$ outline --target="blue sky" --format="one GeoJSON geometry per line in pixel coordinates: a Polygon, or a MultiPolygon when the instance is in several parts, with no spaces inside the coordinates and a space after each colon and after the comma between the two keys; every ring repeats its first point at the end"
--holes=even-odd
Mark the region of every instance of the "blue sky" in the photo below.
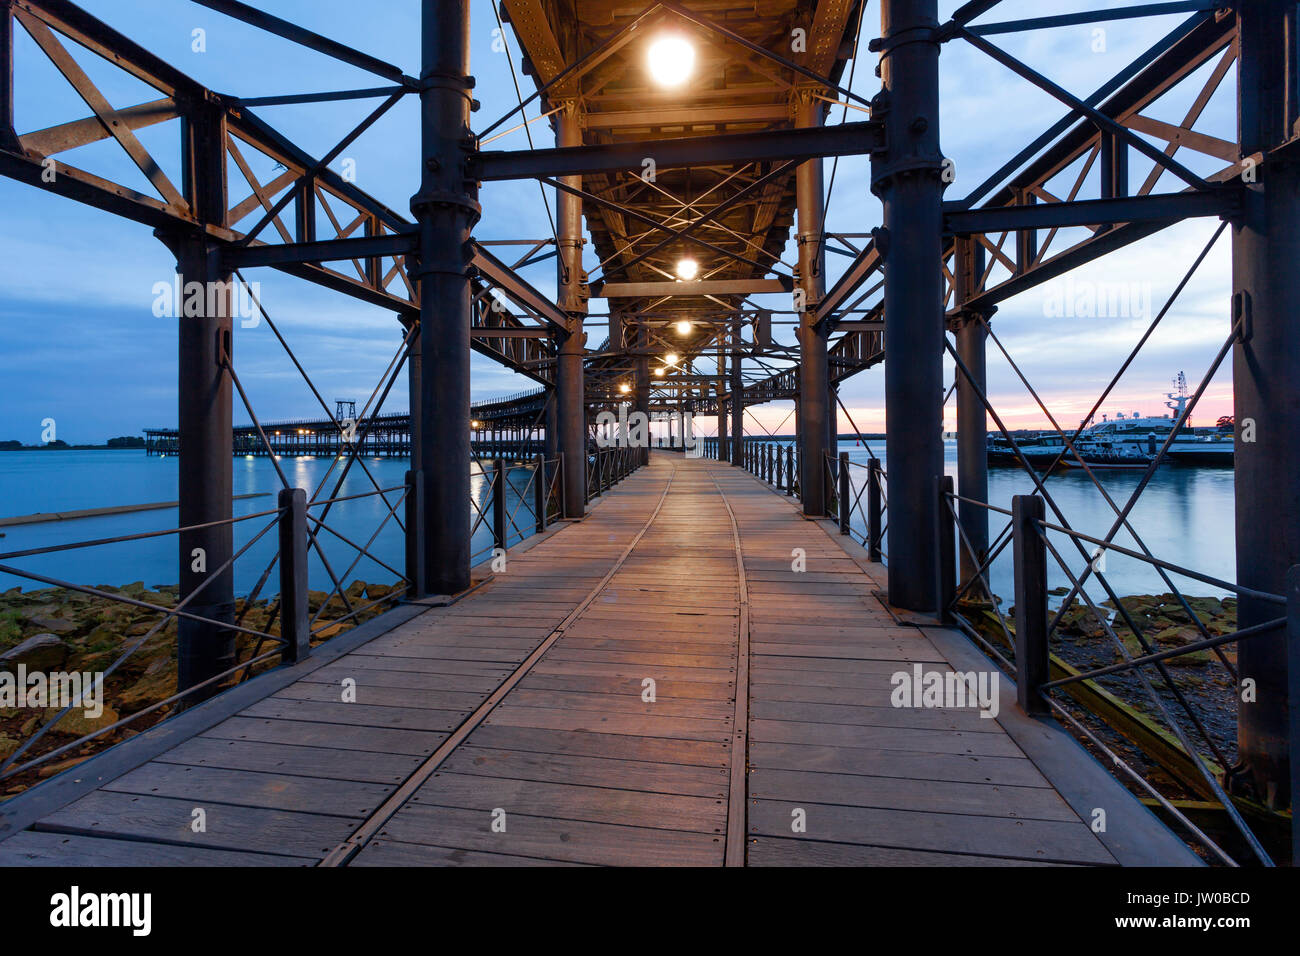
{"type": "MultiPolygon", "coordinates": [[[[6,384],[0,438],[37,442],[45,418],[55,418],[61,439],[86,443],[175,421],[176,320],[153,316],[154,284],[171,279],[175,262],[149,229],[18,183],[0,179],[0,378],[6,384]]],[[[82,0],[82,6],[206,85],[227,94],[255,96],[382,85],[375,77],[181,0],[82,0]],[[205,30],[206,53],[192,50],[195,29],[205,30]]],[[[1065,287],[1048,285],[1003,303],[994,330],[1064,423],[1074,425],[1136,340],[1147,321],[1142,315],[1058,318],[1049,313],[1065,287]]],[[[399,344],[399,330],[393,314],[263,268],[248,276],[260,282],[263,302],[327,398],[366,399],[399,344]]],[[[950,200],[965,194],[1063,112],[1063,107],[972,48],[955,41],[942,54],[943,150],[957,165],[950,200]]],[[[1226,335],[1230,280],[1228,240],[1225,235],[1103,411],[1163,412],[1163,394],[1179,369],[1196,382],[1226,335]]],[[[1089,93],[1177,23],[1179,16],[1107,24],[1102,51],[1092,25],[995,37],[993,41],[1077,94],[1089,93]]],[[[354,0],[259,0],[260,7],[418,73],[418,3],[414,0],[374,0],[360,17],[354,0]]],[[[1074,282],[1117,284],[1157,309],[1218,224],[1210,219],[1176,226],[1073,273],[1074,282]]],[[[416,101],[408,97],[347,151],[362,188],[404,213],[418,181],[416,101]]],[[[263,420],[314,414],[313,400],[267,327],[235,330],[236,368],[263,420]]],[[[20,29],[17,40],[16,124],[22,134],[88,115],[87,108],[20,29]]],[[[539,238],[551,232],[536,182],[485,185],[478,238],[539,238]]],[[[370,110],[375,101],[259,109],[257,113],[314,155],[322,155],[370,110]]],[[[489,0],[473,0],[472,59],[484,127],[516,103],[505,55],[492,49],[496,23],[489,0]]],[[[831,231],[865,232],[879,223],[879,204],[869,192],[867,161],[841,159],[827,216],[831,231]]],[[[990,352],[990,394],[1010,424],[1039,425],[1043,421],[1003,360],[990,352]]],[[[114,142],[106,140],[59,158],[146,192],[150,187],[114,142]]],[[[841,396],[864,431],[884,427],[882,367],[846,382],[841,396]]],[[[116,108],[153,99],[156,94],[78,47],[73,53],[116,108]]],[[[531,383],[476,355],[473,361],[473,396],[477,399],[528,388],[531,383]]],[[[1229,140],[1233,138],[1235,73],[1230,72],[1196,128],[1229,140]]],[[[138,134],[174,182],[179,182],[177,125],[169,122],[138,134]]],[[[868,98],[878,85],[865,43],[879,32],[879,0],[870,0],[863,28],[863,54],[853,86],[868,98]]],[[[1208,66],[1146,112],[1176,124],[1198,91],[1208,66]]],[[[1125,3],[1049,3],[1006,0],[985,21],[1125,3]]],[[[1230,374],[1225,368],[1207,394],[1201,425],[1231,410],[1230,374]]],[[[754,431],[776,428],[791,410],[788,402],[752,409],[754,431]]],[[[1178,158],[1200,174],[1214,172],[1222,163],[1183,150],[1178,158]]],[[[539,289],[554,292],[552,261],[525,273],[539,289]]],[[[1150,163],[1132,158],[1134,185],[1145,179],[1150,163]]],[[[387,407],[406,408],[404,384],[399,382],[387,407]]],[[[538,145],[552,145],[545,122],[532,125],[538,145]]],[[[490,148],[526,148],[522,132],[490,148]]],[[[1166,173],[1156,191],[1182,188],[1166,173]]],[[[832,277],[850,260],[831,255],[832,277]]],[[[517,70],[519,50],[507,28],[508,45],[517,70]]],[[[232,178],[233,199],[247,195],[232,178]]],[[[959,4],[944,2],[944,16],[959,4]]]]}

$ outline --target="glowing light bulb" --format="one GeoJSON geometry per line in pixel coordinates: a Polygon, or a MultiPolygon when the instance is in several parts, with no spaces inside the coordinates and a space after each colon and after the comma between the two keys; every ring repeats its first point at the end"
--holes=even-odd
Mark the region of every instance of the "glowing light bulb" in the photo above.
{"type": "Polygon", "coordinates": [[[623,394],[628,394],[631,390],[630,384],[625,383],[620,383],[619,388],[619,392],[623,394]]]}
{"type": "Polygon", "coordinates": [[[681,260],[677,263],[676,270],[677,275],[681,280],[688,281],[693,280],[698,275],[699,267],[695,259],[686,258],[681,260]]]}
{"type": "Polygon", "coordinates": [[[662,377],[665,373],[665,369],[662,367],[657,367],[653,370],[656,377],[662,377]]]}
{"type": "Polygon", "coordinates": [[[671,34],[660,37],[649,47],[648,64],[651,75],[657,84],[668,87],[680,86],[687,80],[693,71],[695,60],[695,51],[692,45],[683,37],[671,34]]]}
{"type": "Polygon", "coordinates": [[[665,364],[669,366],[675,365],[679,361],[679,356],[675,353],[668,353],[664,358],[665,364]]]}

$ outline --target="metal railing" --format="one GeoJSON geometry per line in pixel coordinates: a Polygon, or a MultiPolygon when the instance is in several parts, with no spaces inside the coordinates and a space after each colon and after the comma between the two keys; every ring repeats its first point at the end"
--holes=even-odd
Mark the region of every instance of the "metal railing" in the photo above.
{"type": "Polygon", "coordinates": [[[125,635],[116,657],[106,666],[91,673],[100,703],[110,704],[104,697],[105,682],[124,668],[153,638],[175,622],[197,622],[257,642],[243,652],[236,646],[232,665],[172,694],[54,748],[35,752],[67,715],[88,701],[84,686],[77,700],[66,702],[53,716],[32,729],[13,752],[0,762],[0,781],[23,775],[175,704],[187,704],[212,695],[224,684],[246,680],[259,665],[296,662],[309,655],[313,639],[322,640],[326,631],[402,594],[403,589],[355,607],[343,586],[364,556],[386,568],[404,585],[405,577],[370,551],[392,512],[363,546],[309,512],[313,507],[328,510],[340,503],[400,492],[399,505],[407,492],[400,486],[309,502],[305,490],[291,487],[279,491],[277,507],[215,522],[64,543],[0,553],[0,573],[160,615],[158,621],[140,635],[125,635]],[[230,526],[267,518],[240,548],[216,567],[207,570],[172,607],[100,587],[92,587],[27,570],[9,562],[50,554],[177,536],[213,527],[230,526]],[[203,615],[187,608],[205,605],[210,599],[206,591],[217,579],[232,572],[236,562],[275,530],[276,553],[232,620],[203,615]],[[325,531],[358,552],[342,577],[330,573],[335,585],[312,616],[308,586],[308,554],[320,533],[325,531]],[[260,628],[244,624],[277,563],[279,591],[266,605],[266,621],[260,628]],[[320,618],[337,597],[347,613],[320,626],[320,618]]]}
{"type": "Polygon", "coordinates": [[[833,501],[828,498],[828,506],[833,507],[841,535],[852,537],[865,547],[872,562],[887,563],[888,554],[883,545],[888,526],[887,475],[878,458],[871,456],[866,464],[851,460],[847,452],[840,452],[837,458],[829,453],[825,455],[825,468],[835,490],[833,501]],[[860,481],[853,481],[854,473],[862,476],[860,481]],[[855,528],[855,514],[860,521],[855,528]]]}
{"type": "MultiPolygon", "coordinates": [[[[278,491],[277,507],[214,522],[0,552],[0,573],[159,615],[157,622],[139,635],[124,635],[118,653],[108,665],[96,671],[99,700],[119,712],[128,709],[104,694],[106,683],[173,622],[195,622],[242,639],[229,666],[188,687],[177,684],[177,691],[65,742],[67,732],[60,729],[58,746],[48,747],[54,731],[68,714],[90,699],[84,693],[27,733],[14,751],[0,760],[0,782],[27,775],[93,743],[169,708],[198,702],[276,665],[301,661],[318,645],[361,617],[408,598],[420,560],[418,536],[405,533],[418,521],[421,475],[408,470],[404,484],[383,488],[366,472],[375,487],[362,492],[342,493],[348,463],[334,484],[328,482],[342,460],[334,455],[313,493],[290,485],[277,464],[276,473],[286,485],[278,491]],[[45,555],[155,539],[252,521],[259,522],[249,539],[216,567],[208,569],[175,603],[154,603],[139,596],[84,585],[28,570],[12,562],[45,555]],[[232,619],[198,613],[192,608],[209,603],[204,591],[267,538],[275,542],[275,551],[247,594],[236,604],[232,619]],[[364,540],[329,519],[334,509],[376,497],[383,502],[383,518],[364,540]],[[378,586],[367,582],[364,597],[348,590],[362,561],[368,560],[392,577],[383,595],[369,597],[378,586]],[[405,538],[405,569],[400,569],[376,552],[381,533],[394,524],[405,538]],[[309,591],[309,560],[314,552],[332,587],[326,592],[309,591]],[[321,545],[326,537],[347,547],[351,560],[336,570],[321,545]],[[262,597],[278,566],[278,591],[262,597]],[[255,626],[246,618],[256,608],[262,622],[255,626]]],[[[565,466],[563,455],[548,459],[539,454],[529,462],[511,462],[501,458],[478,463],[487,486],[471,497],[471,538],[484,527],[490,529],[490,544],[470,557],[473,564],[521,542],[563,517],[565,466]]],[[[600,449],[589,464],[590,487],[606,491],[640,465],[634,449],[600,449]]]]}
{"type": "Polygon", "coordinates": [[[640,466],[640,457],[642,449],[628,446],[618,446],[606,448],[597,447],[593,452],[588,452],[587,465],[586,500],[589,501],[610,489],[640,466]]]}
{"type": "MultiPolygon", "coordinates": [[[[1016,680],[1018,706],[1029,715],[1059,717],[1110,761],[1118,777],[1167,813],[1215,860],[1233,867],[1241,863],[1144,775],[1103,740],[1098,726],[1126,737],[1135,733],[1126,720],[1117,725],[1113,714],[1126,708],[1095,683],[1100,677],[1132,675],[1163,725],[1149,757],[1188,791],[1221,807],[1252,861],[1270,867],[1274,860],[1244,816],[1262,817],[1267,810],[1227,792],[1233,765],[1167,664],[1179,657],[1211,650],[1236,687],[1239,676],[1222,649],[1260,635],[1288,629],[1291,644],[1300,643],[1300,566],[1289,569],[1287,596],[1257,591],[1112,542],[1046,519],[1045,499],[1038,495],[1015,495],[1010,510],[954,494],[951,477],[939,478],[940,522],[936,544],[939,561],[939,590],[942,622],[959,627],[1016,680]],[[1222,634],[1213,634],[1176,587],[1172,592],[1202,639],[1159,649],[1099,571],[1099,557],[1110,552],[1241,597],[1250,597],[1278,606],[1277,618],[1222,634]],[[1119,663],[1080,670],[1052,653],[1049,642],[1060,634],[1064,617],[1076,599],[1081,601],[1120,657],[1119,663]],[[986,553],[976,553],[958,517],[957,504],[979,508],[1009,519],[986,553]],[[1010,547],[1014,566],[1014,605],[1009,622],[990,586],[989,570],[996,557],[1010,547]],[[1054,614],[1051,609],[1047,572],[1053,561],[1071,585],[1054,614]],[[967,614],[973,605],[992,610],[1001,647],[995,645],[967,614]],[[1062,536],[1078,550],[1087,567],[1076,574],[1048,533],[1062,536]],[[1083,587],[1089,575],[1100,580],[1115,610],[1114,621],[1083,587]],[[959,547],[973,570],[964,582],[958,579],[959,547]],[[1124,628],[1135,638],[1140,653],[1133,653],[1119,632],[1124,628]],[[1214,755],[1207,758],[1193,742],[1193,734],[1214,755]],[[1154,682],[1145,669],[1157,671],[1154,682]]],[[[1300,748],[1293,739],[1291,760],[1300,760],[1300,748]]],[[[1300,837],[1292,828],[1293,856],[1300,837]]],[[[1298,674],[1289,675],[1295,693],[1298,674]]]]}
{"type": "Polygon", "coordinates": [[[543,533],[549,525],[563,516],[564,456],[549,459],[537,454],[529,464],[510,461],[499,457],[491,460],[490,465],[479,460],[478,464],[485,481],[482,506],[471,494],[471,504],[475,512],[470,533],[471,542],[481,527],[490,527],[491,543],[471,554],[471,564],[476,564],[500,551],[505,553],[511,545],[520,543],[535,533],[543,533]],[[527,477],[521,487],[511,473],[527,468],[527,477]]]}

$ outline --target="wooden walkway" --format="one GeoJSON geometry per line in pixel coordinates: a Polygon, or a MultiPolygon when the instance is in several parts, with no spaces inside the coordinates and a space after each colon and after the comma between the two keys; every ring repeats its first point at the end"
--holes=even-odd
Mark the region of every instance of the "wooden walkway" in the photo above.
{"type": "Polygon", "coordinates": [[[953,632],[901,624],[875,596],[881,570],[825,523],[804,520],[786,499],[730,465],[655,452],[650,464],[605,497],[584,521],[563,526],[516,555],[490,583],[451,607],[394,611],[379,634],[257,679],[0,806],[0,864],[327,865],[871,865],[1195,863],[1195,858],[1056,726],[1019,716],[1005,680],[996,721],[969,710],[891,707],[891,674],[913,668],[992,670],[953,632]],[[1089,827],[1097,806],[1107,810],[1107,832],[1089,827]]]}

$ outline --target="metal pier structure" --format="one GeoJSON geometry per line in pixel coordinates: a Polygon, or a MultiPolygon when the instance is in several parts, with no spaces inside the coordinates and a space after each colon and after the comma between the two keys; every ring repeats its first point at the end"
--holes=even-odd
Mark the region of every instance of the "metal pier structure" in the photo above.
{"type": "MultiPolygon", "coordinates": [[[[108,669],[174,621],[179,664],[170,717],[46,780],[40,774],[119,725],[52,747],[55,713],[0,762],[0,780],[40,780],[0,805],[0,863],[312,865],[461,864],[1263,864],[1290,862],[1289,808],[1300,781],[1300,328],[1297,3],[1179,0],[999,21],[999,0],[971,0],[943,20],[937,0],[501,0],[422,0],[420,66],[409,70],[235,0],[194,0],[194,4],[377,77],[369,88],[238,98],[207,87],[68,0],[0,0],[0,174],[152,229],[176,258],[177,428],[150,430],[151,449],[179,459],[179,519],[176,536],[179,600],[108,669]],[[1020,457],[1034,489],[1006,509],[989,502],[985,441],[990,425],[1017,447],[986,387],[988,362],[1005,362],[1049,421],[1057,421],[998,333],[998,304],[1193,217],[1222,222],[1202,254],[1167,277],[1168,300],[1095,403],[1099,408],[1220,238],[1231,246],[1233,295],[1223,306],[1225,336],[1171,435],[1230,361],[1237,427],[1236,580],[1224,582],[1150,551],[1128,518],[1169,444],[1123,502],[1084,468],[1115,521],[1102,537],[1077,531],[1045,476],[1020,457]],[[360,410],[330,405],[246,276],[266,268],[391,311],[402,342],[360,410]],[[940,53],[958,46],[1056,102],[1060,117],[971,189],[940,136],[940,53]],[[1069,91],[1005,49],[1006,35],[1172,15],[1169,31],[1112,77],[1069,91]],[[419,178],[407,212],[388,207],[335,167],[348,148],[405,99],[419,102],[419,178]],[[311,422],[262,422],[242,378],[234,313],[249,303],[321,407],[311,422]],[[1149,563],[1192,619],[1193,640],[1163,645],[1131,615],[1097,557],[1107,551],[1149,563]],[[1212,654],[1242,692],[1235,749],[1215,739],[1168,662],[1198,651],[1212,654]],[[859,431],[839,392],[847,378],[883,365],[888,461],[851,462],[832,436],[859,431]],[[535,180],[553,215],[551,236],[483,239],[483,184],[535,180]],[[344,101],[368,103],[366,117],[324,155],[306,151],[261,115],[264,108],[344,101]],[[85,119],[15,124],[28,52],[56,71],[88,108],[85,119]],[[470,62],[471,7],[477,29],[500,29],[518,101],[482,115],[470,62]],[[1056,656],[1063,616],[1084,605],[1116,646],[1115,665],[1081,673],[1056,656]],[[231,457],[243,453],[276,461],[277,505],[249,516],[232,509],[231,457]],[[235,593],[236,524],[253,520],[277,547],[251,594],[235,593]],[[391,594],[362,600],[352,578],[383,532],[401,538],[391,594]],[[530,392],[475,406],[469,401],[472,352],[530,380],[530,392]],[[1234,593],[1239,630],[1211,634],[1173,578],[1234,593]],[[116,145],[143,174],[148,193],[82,168],[79,149],[116,145]],[[833,202],[872,191],[883,217],[858,233],[827,229],[833,202]],[[326,574],[347,618],[384,611],[340,635],[308,591],[309,566],[326,574]],[[1095,681],[1118,671],[1134,676],[1154,715],[1135,722],[1095,681]],[[113,105],[91,76],[111,67],[157,91],[148,102],[113,105]],[[368,541],[341,534],[331,516],[367,497],[383,517],[368,541]],[[301,453],[332,459],[315,489],[296,488],[278,459],[301,453]],[[794,442],[776,441],[748,408],[791,401],[794,442]],[[1236,106],[1235,140],[1199,127],[1219,91],[1236,106]],[[957,481],[944,477],[942,412],[956,402],[957,481]],[[386,488],[366,462],[377,454],[410,457],[404,481],[386,488]],[[1013,554],[1015,594],[993,600],[988,567],[1013,554]],[[162,124],[171,124],[178,164],[152,156],[162,124]],[[470,542],[488,521],[497,547],[483,563],[470,542]],[[505,456],[531,461],[526,487],[513,487],[505,456]],[[1072,582],[1063,600],[1048,597],[1049,563],[1072,582]],[[931,677],[964,703],[923,701],[931,677]],[[326,557],[333,538],[357,552],[349,567],[326,557]],[[1147,766],[1116,751],[1117,733],[1146,753],[1147,766]],[[1182,122],[1157,119],[1171,93],[1184,106],[1182,122]],[[470,480],[491,472],[489,496],[479,505],[470,480]],[[263,625],[244,616],[260,600],[275,610],[263,625]],[[848,173],[849,157],[869,158],[870,175],[848,173]]],[[[42,548],[0,553],[0,573],[148,606],[23,568],[42,548]]],[[[1003,150],[995,117],[979,117],[991,149],[1003,150]]]]}

